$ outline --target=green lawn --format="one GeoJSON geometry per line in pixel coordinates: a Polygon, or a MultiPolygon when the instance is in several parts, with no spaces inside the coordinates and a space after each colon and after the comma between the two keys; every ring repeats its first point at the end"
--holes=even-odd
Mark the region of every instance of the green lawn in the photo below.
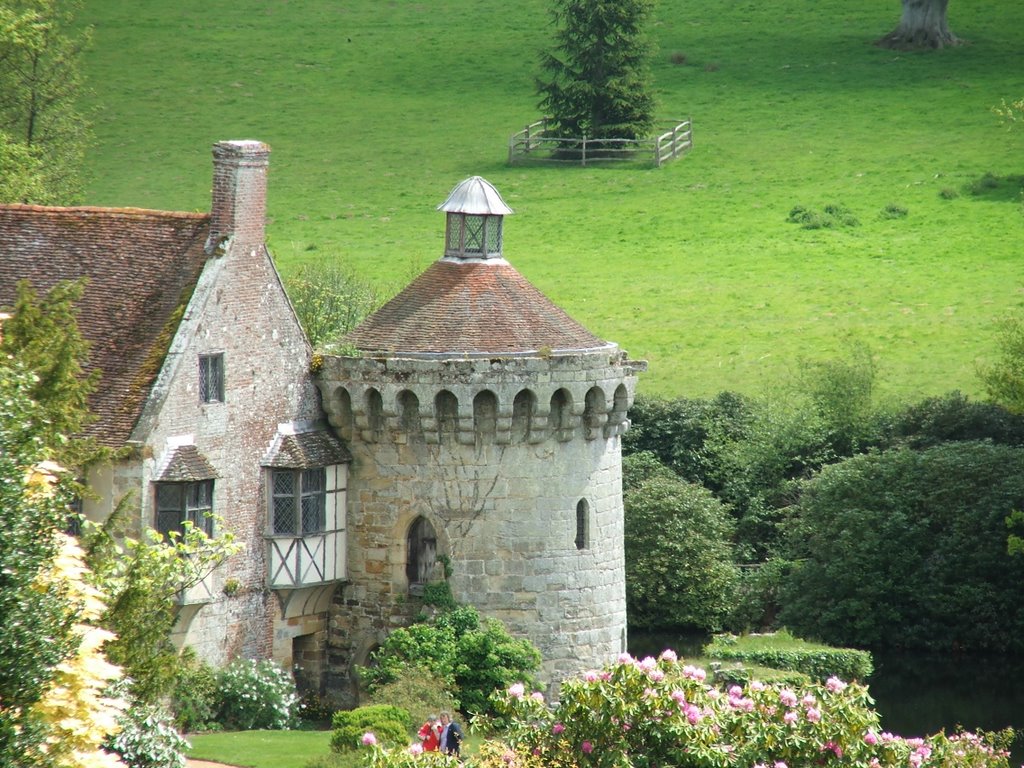
{"type": "Polygon", "coordinates": [[[877,356],[883,392],[908,397],[960,389],[978,395],[975,361],[992,354],[992,320],[1021,304],[1023,134],[1001,130],[989,107],[1024,94],[1024,3],[958,0],[950,6],[950,25],[971,45],[931,54],[899,54],[870,45],[899,20],[897,0],[743,2],[660,0],[653,32],[659,47],[654,66],[662,119],[693,118],[695,148],[687,158],[661,169],[507,167],[507,135],[536,118],[536,53],[550,41],[546,0],[308,1],[190,0],[142,5],[92,0],[83,13],[97,28],[86,70],[95,93],[97,146],[90,156],[89,204],[206,210],[209,205],[210,145],[218,139],[259,138],[272,144],[268,238],[284,273],[316,260],[337,260],[393,290],[442,254],[444,216],[433,209],[459,180],[476,173],[493,181],[516,212],[505,226],[505,255],[523,274],[590,329],[651,363],[641,391],[702,397],[726,389],[755,393],[802,357],[827,358],[851,339],[869,345],[877,356]],[[794,205],[818,208],[835,202],[852,210],[860,227],[805,231],[785,220],[794,205]],[[883,218],[888,204],[908,210],[904,218],[883,218]]]}
{"type": "Polygon", "coordinates": [[[188,737],[192,747],[187,756],[251,768],[303,768],[314,759],[329,754],[330,731],[251,731],[199,734],[188,737]]]}

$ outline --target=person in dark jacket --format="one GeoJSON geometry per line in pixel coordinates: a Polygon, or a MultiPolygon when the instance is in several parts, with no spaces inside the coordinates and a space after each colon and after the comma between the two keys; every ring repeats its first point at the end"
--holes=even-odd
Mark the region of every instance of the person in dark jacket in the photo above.
{"type": "Polygon", "coordinates": [[[462,731],[459,725],[451,719],[450,713],[442,711],[441,719],[440,752],[460,757],[461,743],[463,736],[462,731]]]}

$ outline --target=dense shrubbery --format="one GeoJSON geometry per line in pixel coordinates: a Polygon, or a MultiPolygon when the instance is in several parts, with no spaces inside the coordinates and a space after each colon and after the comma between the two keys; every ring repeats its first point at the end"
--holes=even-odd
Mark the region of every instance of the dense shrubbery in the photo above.
{"type": "Polygon", "coordinates": [[[680,768],[712,768],[834,765],[929,768],[1007,768],[1005,747],[1012,734],[939,734],[923,739],[905,739],[882,732],[866,688],[831,678],[824,683],[793,688],[753,682],[723,691],[705,683],[705,671],[678,661],[670,650],[657,659],[635,660],[624,654],[616,664],[562,685],[558,706],[549,707],[540,693],[531,693],[519,683],[496,695],[496,708],[509,718],[505,747],[493,746],[483,754],[498,758],[482,764],[487,768],[509,765],[525,768],[548,766],[631,766],[638,768],[671,765],[680,768]]]}
{"type": "MultiPolygon", "coordinates": [[[[1024,532],[1024,499],[1016,499],[1014,472],[1024,444],[1024,417],[993,403],[977,403],[956,392],[900,407],[880,406],[873,401],[874,366],[867,351],[855,348],[845,359],[800,365],[792,381],[757,399],[725,393],[712,400],[659,400],[640,397],[630,412],[632,428],[623,439],[627,549],[650,549],[648,516],[656,505],[672,512],[658,493],[637,493],[637,487],[659,475],[651,465],[651,453],[682,480],[703,485],[733,517],[733,534],[723,533],[718,547],[731,548],[740,573],[731,590],[732,610],[722,625],[734,631],[774,628],[780,620],[801,633],[840,645],[1009,650],[1024,647],[1018,595],[1013,583],[1024,558],[1006,559],[1007,545],[1015,552],[1024,532]],[[988,448],[966,446],[978,440],[990,441],[988,448]],[[1023,521],[1008,530],[1006,519],[1023,521]]],[[[706,596],[700,612],[674,589],[661,588],[662,572],[634,567],[630,575],[630,603],[630,621],[642,625],[655,615],[662,625],[708,626],[701,616],[720,615],[716,597],[706,596]]],[[[692,502],[693,490],[672,492],[680,506],[692,502]]]]}
{"type": "Polygon", "coordinates": [[[711,630],[720,629],[733,604],[738,572],[733,564],[730,541],[733,525],[727,509],[706,489],[699,485],[684,482],[650,455],[642,452],[626,459],[628,481],[624,486],[627,601],[631,625],[650,628],[684,624],[711,630]]]}
{"type": "Polygon", "coordinates": [[[390,705],[372,705],[335,713],[332,722],[333,731],[331,739],[331,749],[336,752],[352,751],[363,745],[363,737],[365,733],[372,732],[377,742],[383,746],[394,747],[407,745],[409,741],[413,722],[408,710],[390,705]]]}
{"type": "Polygon", "coordinates": [[[361,678],[372,693],[381,686],[397,680],[408,667],[422,667],[444,682],[457,700],[463,713],[485,713],[489,711],[489,698],[491,693],[517,679],[531,679],[541,662],[540,653],[529,641],[513,638],[502,623],[495,619],[482,619],[473,607],[462,606],[437,616],[432,622],[420,623],[393,631],[373,657],[375,665],[359,669],[361,678]]]}
{"type": "Polygon", "coordinates": [[[702,650],[705,655],[714,659],[735,660],[777,669],[798,671],[818,681],[824,681],[830,677],[839,677],[845,680],[866,681],[873,669],[871,654],[862,650],[829,647],[796,639],[784,630],[769,635],[755,636],[716,635],[702,650]]]}
{"type": "Polygon", "coordinates": [[[217,720],[227,727],[238,730],[261,729],[287,729],[296,722],[299,699],[291,675],[272,662],[238,659],[219,671],[217,678],[216,699],[218,703],[217,720]]]}
{"type": "Polygon", "coordinates": [[[405,666],[398,672],[395,680],[378,686],[368,696],[368,704],[388,704],[397,706],[408,711],[414,724],[424,722],[430,714],[438,714],[445,711],[453,712],[459,709],[459,702],[438,677],[422,667],[405,666]]]}
{"type": "Polygon", "coordinates": [[[784,588],[780,620],[801,634],[818,637],[830,643],[951,650],[1024,651],[1024,609],[1018,588],[1024,581],[1024,559],[1008,556],[1006,519],[1012,510],[1024,508],[1024,450],[982,442],[946,443],[923,451],[899,450],[856,457],[823,470],[807,487],[790,524],[793,557],[801,560],[784,588]]]}

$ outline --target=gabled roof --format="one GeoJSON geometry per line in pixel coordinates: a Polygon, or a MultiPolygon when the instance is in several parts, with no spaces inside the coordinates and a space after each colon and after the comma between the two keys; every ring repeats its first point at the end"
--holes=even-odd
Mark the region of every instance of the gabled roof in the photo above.
{"type": "Polygon", "coordinates": [[[477,260],[442,259],[435,262],[399,294],[367,319],[344,339],[362,352],[399,356],[497,356],[576,352],[603,349],[613,345],[592,334],[546,297],[503,259],[477,260]]]}
{"type": "Polygon", "coordinates": [[[89,279],[79,306],[79,327],[92,346],[86,370],[101,369],[102,381],[89,402],[98,419],[87,431],[105,445],[119,446],[129,438],[158,374],[183,312],[208,257],[203,248],[209,233],[209,214],[87,207],[67,208],[20,205],[0,205],[0,309],[12,305],[17,281],[27,278],[41,294],[60,281],[85,277],[89,279]]]}

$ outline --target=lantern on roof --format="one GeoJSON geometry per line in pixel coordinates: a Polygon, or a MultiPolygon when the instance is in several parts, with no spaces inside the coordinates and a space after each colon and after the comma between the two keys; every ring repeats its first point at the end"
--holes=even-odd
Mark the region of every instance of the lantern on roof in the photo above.
{"type": "Polygon", "coordinates": [[[480,176],[473,176],[459,183],[451,192],[448,197],[437,209],[447,212],[445,256],[466,259],[502,258],[502,224],[504,215],[514,213],[505,203],[494,186],[480,176]]]}

